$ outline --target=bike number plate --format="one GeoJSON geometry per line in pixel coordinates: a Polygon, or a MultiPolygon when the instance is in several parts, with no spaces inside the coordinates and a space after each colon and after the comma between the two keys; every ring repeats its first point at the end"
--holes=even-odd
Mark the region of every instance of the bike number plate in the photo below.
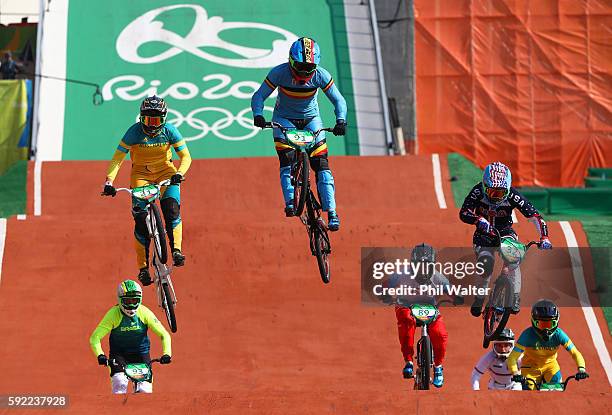
{"type": "Polygon", "coordinates": [[[158,195],[158,187],[154,185],[145,185],[147,186],[138,187],[133,189],[132,193],[135,198],[145,200],[150,200],[155,199],[158,195]]]}
{"type": "Polygon", "coordinates": [[[312,132],[299,130],[293,130],[295,131],[290,131],[286,133],[288,140],[294,144],[300,146],[304,146],[309,144],[313,142],[315,138],[312,132]]]}
{"type": "Polygon", "coordinates": [[[563,385],[561,384],[550,384],[544,383],[546,384],[542,384],[540,388],[540,391],[563,391],[563,385]]]}
{"type": "Polygon", "coordinates": [[[125,372],[128,377],[136,381],[147,381],[150,379],[151,373],[149,368],[146,364],[142,363],[135,364],[127,364],[125,367],[125,372]]]}
{"type": "Polygon", "coordinates": [[[426,304],[416,304],[411,307],[411,311],[413,316],[417,319],[425,322],[429,322],[437,316],[438,312],[437,308],[435,306],[426,304]]]}

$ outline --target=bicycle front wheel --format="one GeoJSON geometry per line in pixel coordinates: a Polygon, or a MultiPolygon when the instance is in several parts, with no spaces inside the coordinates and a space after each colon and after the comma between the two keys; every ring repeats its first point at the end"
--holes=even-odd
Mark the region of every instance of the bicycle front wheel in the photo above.
{"type": "Polygon", "coordinates": [[[429,336],[425,336],[420,339],[417,346],[418,354],[418,359],[417,359],[419,367],[418,369],[417,384],[417,389],[424,390],[430,390],[430,379],[432,360],[432,349],[431,342],[429,336]]]}
{"type": "Polygon", "coordinates": [[[154,247],[156,253],[161,263],[166,264],[167,262],[167,250],[166,235],[160,213],[157,204],[153,203],[149,205],[150,207],[150,212],[152,213],[151,220],[151,239],[153,239],[154,247]]]}
{"type": "Polygon", "coordinates": [[[492,296],[484,312],[484,322],[483,333],[484,331],[483,347],[488,349],[490,342],[496,338],[502,331],[505,327],[509,319],[511,312],[513,296],[512,284],[507,277],[503,276],[497,279],[492,296]]]}
{"type": "Polygon", "coordinates": [[[294,215],[298,216],[302,214],[306,201],[309,189],[309,156],[304,152],[300,152],[293,172],[294,194],[293,202],[294,210],[294,215]]]}

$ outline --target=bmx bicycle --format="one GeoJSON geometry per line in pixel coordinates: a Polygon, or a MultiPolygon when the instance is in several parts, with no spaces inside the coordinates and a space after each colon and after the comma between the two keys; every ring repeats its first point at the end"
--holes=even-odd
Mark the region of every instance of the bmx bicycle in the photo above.
{"type": "Polygon", "coordinates": [[[160,359],[153,359],[148,363],[127,363],[124,368],[124,371],[128,379],[128,380],[132,382],[133,386],[134,393],[140,393],[140,382],[147,382],[151,383],[152,379],[152,372],[151,367],[154,362],[160,362],[160,359]]]}
{"type": "Polygon", "coordinates": [[[154,280],[158,301],[158,305],[163,309],[170,328],[174,334],[177,330],[177,325],[175,313],[175,308],[177,301],[170,274],[170,267],[166,265],[168,257],[168,248],[166,240],[166,235],[159,208],[155,202],[160,196],[162,187],[170,184],[170,180],[168,179],[156,184],[150,184],[131,189],[127,188],[117,188],[116,192],[123,191],[130,193],[135,198],[146,203],[146,210],[147,214],[145,219],[150,240],[152,240],[154,247],[152,254],[152,262],[154,269],[154,280]]]}
{"type": "Polygon", "coordinates": [[[416,322],[416,326],[421,328],[421,335],[416,346],[416,365],[414,390],[429,390],[431,382],[431,373],[433,372],[434,356],[433,348],[428,333],[428,326],[438,318],[439,314],[438,306],[444,303],[453,303],[449,300],[441,300],[435,305],[424,303],[416,303],[409,306],[410,311],[416,322]]]}
{"type": "Polygon", "coordinates": [[[333,128],[325,128],[315,131],[302,130],[295,128],[287,128],[275,122],[268,122],[264,128],[278,128],[283,134],[288,144],[297,151],[296,157],[291,169],[291,182],[294,187],[294,194],[293,203],[295,216],[299,216],[306,228],[309,237],[311,253],[316,259],[322,281],[326,284],[330,282],[330,265],[329,256],[331,252],[331,245],[327,230],[327,226],[321,215],[321,205],[310,186],[309,177],[310,168],[309,161],[309,155],[316,143],[317,136],[323,131],[333,131],[333,128]]]}
{"type": "Polygon", "coordinates": [[[540,242],[534,241],[524,244],[517,240],[511,236],[501,236],[498,230],[494,228],[496,238],[499,243],[498,252],[504,263],[501,272],[495,281],[493,291],[487,301],[482,314],[483,318],[483,348],[488,348],[491,341],[495,339],[502,331],[505,327],[512,312],[514,297],[514,291],[512,282],[506,270],[511,267],[517,268],[523,260],[529,248],[534,245],[540,247],[540,242]]]}

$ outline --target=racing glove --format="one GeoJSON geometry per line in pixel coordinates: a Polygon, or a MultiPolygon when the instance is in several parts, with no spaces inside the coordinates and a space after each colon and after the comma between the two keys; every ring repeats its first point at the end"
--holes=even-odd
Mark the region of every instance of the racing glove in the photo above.
{"type": "Polygon", "coordinates": [[[115,197],[117,192],[111,182],[106,182],[102,193],[103,196],[110,196],[115,197]]]}
{"type": "Polygon", "coordinates": [[[102,366],[106,366],[108,365],[108,361],[107,357],[103,354],[101,354],[97,356],[98,364],[102,366]]]}
{"type": "Polygon", "coordinates": [[[344,136],[346,133],[346,124],[345,120],[339,119],[338,119],[335,126],[334,125],[333,132],[334,136],[344,136]]]}
{"type": "Polygon", "coordinates": [[[516,374],[514,375],[513,375],[511,380],[514,382],[521,383],[523,383],[525,381],[525,377],[520,374],[516,374]]]}
{"type": "Polygon", "coordinates": [[[258,115],[254,117],[254,126],[258,127],[263,129],[265,127],[266,123],[266,122],[265,118],[262,115],[258,115]]]}
{"type": "Polygon", "coordinates": [[[177,173],[170,178],[170,184],[172,185],[176,185],[181,183],[184,179],[182,175],[183,174],[177,173]]]}
{"type": "Polygon", "coordinates": [[[548,250],[552,249],[552,245],[548,238],[549,237],[542,237],[540,241],[539,248],[540,249],[544,250],[548,250]]]}
{"type": "Polygon", "coordinates": [[[170,364],[171,362],[171,356],[166,354],[165,354],[161,356],[160,361],[161,364],[170,364]]]}
{"type": "Polygon", "coordinates": [[[575,376],[575,378],[577,381],[585,379],[589,377],[588,373],[586,372],[585,368],[579,366],[578,371],[575,376]]]}
{"type": "Polygon", "coordinates": [[[483,217],[479,217],[477,223],[476,221],[476,226],[479,231],[483,233],[490,233],[491,231],[491,226],[489,222],[484,218],[483,217]]]}

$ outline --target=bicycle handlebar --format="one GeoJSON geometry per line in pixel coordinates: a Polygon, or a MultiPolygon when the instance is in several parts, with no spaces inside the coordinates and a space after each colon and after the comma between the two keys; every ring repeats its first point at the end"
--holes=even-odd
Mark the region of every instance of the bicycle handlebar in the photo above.
{"type": "MultiPolygon", "coordinates": [[[[538,392],[541,388],[541,384],[539,384],[534,380],[530,378],[524,378],[524,380],[522,383],[526,385],[532,383],[538,392]]],[[[564,392],[567,387],[567,385],[570,380],[575,379],[575,375],[570,375],[572,376],[567,377],[565,381],[561,383],[563,386],[563,390],[564,392]]]]}
{"type": "MultiPolygon", "coordinates": [[[[491,226],[492,231],[487,233],[490,235],[495,236],[498,238],[498,243],[501,244],[501,239],[502,237],[499,230],[495,227],[491,226]]],[[[526,252],[531,246],[535,245],[539,247],[540,247],[541,243],[540,241],[530,241],[529,243],[525,244],[526,252]]]]}
{"type": "MultiPolygon", "coordinates": [[[[156,184],[157,183],[151,183],[149,184],[155,185],[158,189],[158,191],[161,187],[169,185],[171,182],[171,180],[170,179],[166,179],[156,184]]],[[[121,191],[129,192],[130,194],[133,193],[133,189],[131,188],[118,188],[114,189],[118,192],[121,191]]]]}
{"type": "MultiPolygon", "coordinates": [[[[297,129],[293,127],[285,127],[278,123],[273,121],[270,122],[266,122],[265,126],[261,129],[273,128],[277,128],[280,129],[283,134],[290,130],[297,129]]],[[[316,137],[317,136],[323,131],[333,132],[333,128],[322,128],[320,129],[312,132],[315,136],[316,137]]]]}

